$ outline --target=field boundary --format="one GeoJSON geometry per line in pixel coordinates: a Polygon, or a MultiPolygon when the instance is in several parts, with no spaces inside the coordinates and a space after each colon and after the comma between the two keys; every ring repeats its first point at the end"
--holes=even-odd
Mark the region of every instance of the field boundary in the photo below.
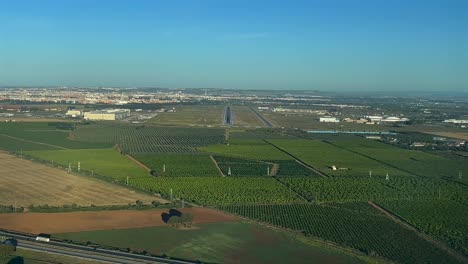
{"type": "Polygon", "coordinates": [[[424,233],[416,227],[412,225],[403,219],[386,209],[371,201],[368,201],[368,204],[374,208],[382,213],[393,221],[402,226],[416,233],[420,237],[442,250],[446,252],[450,255],[463,263],[468,263],[468,258],[462,255],[456,251],[430,236],[424,233]]]}
{"type": "Polygon", "coordinates": [[[212,155],[209,155],[210,158],[214,164],[218,171],[221,175],[222,177],[226,177],[220,168],[218,164],[212,155]]]}
{"type": "Polygon", "coordinates": [[[142,168],[149,172],[152,170],[144,164],[139,161],[135,158],[129,154],[125,154],[126,157],[135,163],[142,168]]]}
{"type": "Polygon", "coordinates": [[[301,160],[295,156],[279,147],[272,143],[267,140],[263,140],[263,141],[281,151],[291,157],[297,162],[303,166],[314,172],[323,177],[328,178],[328,176],[322,172],[306,163],[301,160]]]}
{"type": "Polygon", "coordinates": [[[56,145],[34,141],[24,139],[8,135],[4,134],[0,134],[0,136],[2,136],[18,140],[31,143],[47,146],[48,146],[64,150],[68,150],[68,148],[63,147],[56,145]]]}

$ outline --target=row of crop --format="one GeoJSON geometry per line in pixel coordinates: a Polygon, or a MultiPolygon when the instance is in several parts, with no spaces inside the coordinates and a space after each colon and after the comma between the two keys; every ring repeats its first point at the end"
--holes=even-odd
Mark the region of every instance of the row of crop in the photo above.
{"type": "Polygon", "coordinates": [[[280,177],[278,179],[290,188],[301,194],[307,199],[311,201],[326,202],[382,200],[406,200],[429,199],[449,199],[468,204],[468,188],[461,185],[440,180],[435,179],[403,178],[389,180],[373,178],[351,178],[347,179],[341,178],[316,178],[280,177]]]}
{"type": "Polygon", "coordinates": [[[223,174],[227,176],[247,176],[251,177],[260,176],[270,176],[273,168],[273,164],[251,160],[221,156],[213,156],[217,163],[223,174]]]}
{"type": "Polygon", "coordinates": [[[343,177],[347,178],[354,177],[385,177],[387,174],[391,177],[397,177],[408,176],[409,174],[405,172],[384,164],[383,163],[348,150],[346,150],[318,140],[283,140],[267,140],[272,144],[307,164],[327,175],[334,177],[343,177]]]}
{"type": "Polygon", "coordinates": [[[331,143],[344,149],[350,150],[365,156],[371,157],[381,162],[408,172],[417,175],[428,177],[443,177],[464,182],[468,182],[463,176],[468,174],[468,163],[461,160],[450,159],[420,151],[403,149],[398,147],[375,141],[357,137],[346,140],[330,140],[331,143]]]}
{"type": "Polygon", "coordinates": [[[421,238],[414,232],[404,228],[386,217],[373,214],[368,214],[361,212],[354,212],[334,207],[322,206],[314,204],[297,204],[293,205],[236,205],[219,207],[222,209],[239,215],[286,228],[300,231],[306,235],[316,237],[356,249],[371,255],[378,256],[398,262],[405,263],[447,263],[454,262],[450,255],[421,238]]]}
{"type": "Polygon", "coordinates": [[[444,242],[454,249],[459,251],[463,254],[468,255],[468,240],[465,238],[468,233],[468,207],[450,200],[444,200],[435,199],[431,200],[426,200],[408,201],[404,200],[394,201],[383,201],[379,202],[380,205],[427,233],[444,242]]]}
{"type": "Polygon", "coordinates": [[[97,125],[91,125],[81,126],[73,135],[78,140],[94,142],[107,142],[115,144],[119,144],[122,150],[128,153],[191,153],[196,152],[195,148],[224,142],[225,137],[223,130],[215,129],[193,128],[184,128],[152,127],[110,124],[101,124],[97,125]]]}
{"type": "Polygon", "coordinates": [[[187,201],[205,205],[253,204],[278,204],[299,202],[303,200],[295,194],[273,179],[256,177],[252,178],[248,177],[139,177],[137,178],[131,178],[129,182],[130,185],[150,192],[159,193],[166,197],[172,196],[174,198],[179,198],[187,201]]]}
{"type": "Polygon", "coordinates": [[[210,156],[203,154],[188,154],[166,155],[150,155],[146,154],[142,155],[134,155],[134,157],[151,169],[156,176],[180,177],[207,176],[221,176],[210,156]]]}

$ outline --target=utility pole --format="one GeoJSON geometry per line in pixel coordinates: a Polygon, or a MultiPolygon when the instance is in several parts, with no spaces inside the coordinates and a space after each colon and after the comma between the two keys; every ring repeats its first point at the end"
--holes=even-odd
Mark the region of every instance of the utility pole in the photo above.
{"type": "Polygon", "coordinates": [[[386,176],[386,180],[389,181],[389,174],[387,170],[386,176]]]}
{"type": "Polygon", "coordinates": [[[270,170],[268,165],[267,168],[267,176],[270,176],[270,170]]]}
{"type": "Polygon", "coordinates": [[[77,169],[79,173],[80,171],[80,161],[78,161],[78,166],[77,169]]]}
{"type": "Polygon", "coordinates": [[[228,174],[227,172],[228,176],[231,176],[231,167],[228,167],[228,174]]]}
{"type": "Polygon", "coordinates": [[[126,184],[128,187],[129,183],[129,176],[127,176],[126,179],[126,184]]]}
{"type": "Polygon", "coordinates": [[[14,196],[14,213],[16,213],[17,204],[16,193],[15,191],[14,196]]]}
{"type": "Polygon", "coordinates": [[[373,170],[369,169],[369,177],[372,177],[372,171],[373,170]]]}
{"type": "Polygon", "coordinates": [[[170,192],[170,198],[172,202],[173,199],[173,191],[171,187],[170,192]]]}
{"type": "Polygon", "coordinates": [[[167,165],[163,164],[163,172],[166,172],[166,166],[167,165]]]}
{"type": "Polygon", "coordinates": [[[68,172],[69,173],[71,173],[71,169],[72,171],[71,167],[71,163],[69,163],[68,172]]]}

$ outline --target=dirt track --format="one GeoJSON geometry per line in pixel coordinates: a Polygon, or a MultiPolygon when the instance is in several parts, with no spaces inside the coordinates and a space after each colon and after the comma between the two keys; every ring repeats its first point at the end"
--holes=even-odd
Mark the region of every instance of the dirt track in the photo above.
{"type": "MultiPolygon", "coordinates": [[[[168,212],[169,209],[159,209],[155,210],[135,211],[126,210],[118,211],[79,212],[65,213],[30,213],[8,214],[0,214],[0,229],[13,230],[36,234],[39,233],[60,233],[99,230],[114,229],[139,228],[146,227],[163,226],[167,224],[162,221],[162,213],[168,212]]],[[[236,217],[224,214],[218,211],[206,208],[183,208],[185,209],[177,209],[183,213],[190,213],[194,215],[194,223],[204,223],[221,222],[238,221],[236,217]]]]}

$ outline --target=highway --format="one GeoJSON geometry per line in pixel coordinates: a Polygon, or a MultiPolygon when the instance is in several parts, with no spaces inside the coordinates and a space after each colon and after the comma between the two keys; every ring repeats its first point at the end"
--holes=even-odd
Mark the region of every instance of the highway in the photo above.
{"type": "Polygon", "coordinates": [[[128,264],[141,264],[145,263],[152,264],[192,264],[198,262],[193,262],[155,257],[114,250],[110,250],[84,246],[67,243],[55,240],[51,240],[51,242],[40,242],[35,240],[35,236],[31,235],[20,234],[15,232],[5,231],[0,230],[0,235],[11,237],[17,240],[18,244],[18,248],[43,252],[47,253],[56,254],[77,258],[95,261],[105,263],[128,264]]]}

